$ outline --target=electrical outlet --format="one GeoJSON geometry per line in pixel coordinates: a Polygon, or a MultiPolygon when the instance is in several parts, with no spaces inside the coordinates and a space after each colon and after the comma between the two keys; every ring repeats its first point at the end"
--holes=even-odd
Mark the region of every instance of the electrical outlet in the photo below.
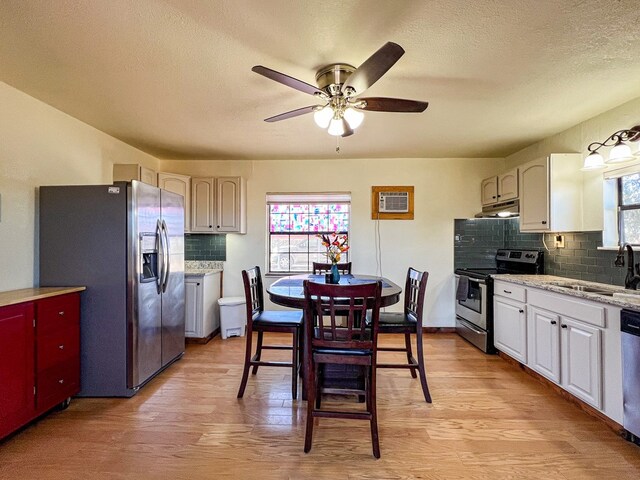
{"type": "Polygon", "coordinates": [[[555,247],[558,248],[565,248],[564,235],[555,235],[554,238],[555,247]]]}

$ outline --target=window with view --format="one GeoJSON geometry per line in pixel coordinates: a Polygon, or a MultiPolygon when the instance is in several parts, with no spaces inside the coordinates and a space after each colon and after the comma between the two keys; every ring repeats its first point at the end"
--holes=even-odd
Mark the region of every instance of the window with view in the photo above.
{"type": "MultiPolygon", "coordinates": [[[[270,273],[296,273],[312,271],[312,262],[327,262],[326,250],[317,234],[339,233],[348,235],[350,219],[350,195],[346,194],[267,194],[268,222],[268,264],[270,273]]],[[[348,251],[341,257],[341,262],[348,262],[348,251]]]]}
{"type": "Polygon", "coordinates": [[[629,243],[629,244],[640,245],[640,172],[634,174],[622,176],[617,179],[618,185],[618,220],[620,244],[629,243]]]}

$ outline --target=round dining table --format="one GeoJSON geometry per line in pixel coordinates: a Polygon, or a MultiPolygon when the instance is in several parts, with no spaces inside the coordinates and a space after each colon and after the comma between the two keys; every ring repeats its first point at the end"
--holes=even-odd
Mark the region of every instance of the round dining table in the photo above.
{"type": "MultiPolygon", "coordinates": [[[[325,275],[302,274],[279,278],[266,289],[270,299],[275,304],[287,307],[301,309],[305,309],[305,301],[303,289],[303,281],[306,280],[317,283],[325,283],[325,275]]],[[[399,301],[402,290],[398,285],[385,278],[371,275],[351,274],[341,274],[339,284],[342,285],[350,285],[367,283],[371,283],[381,279],[382,283],[381,302],[381,307],[386,307],[394,304],[399,301]]]]}

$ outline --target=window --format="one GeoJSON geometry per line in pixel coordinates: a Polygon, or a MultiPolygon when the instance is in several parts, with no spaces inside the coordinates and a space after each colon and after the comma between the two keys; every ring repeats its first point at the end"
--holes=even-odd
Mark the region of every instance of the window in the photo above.
{"type": "Polygon", "coordinates": [[[620,244],[628,243],[636,245],[640,245],[640,173],[633,174],[622,176],[617,179],[618,195],[618,220],[620,244]]]}
{"type": "MultiPolygon", "coordinates": [[[[350,221],[350,194],[267,194],[268,231],[268,257],[269,273],[298,273],[311,271],[313,262],[326,262],[325,250],[316,234],[331,233],[348,234],[350,221]]],[[[349,251],[341,260],[347,263],[349,251]]]]}

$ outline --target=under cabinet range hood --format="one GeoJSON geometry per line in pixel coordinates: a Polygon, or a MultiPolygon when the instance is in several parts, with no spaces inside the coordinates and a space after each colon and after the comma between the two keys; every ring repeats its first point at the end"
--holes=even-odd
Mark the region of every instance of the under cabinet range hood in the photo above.
{"type": "Polygon", "coordinates": [[[517,199],[485,206],[483,207],[481,212],[475,215],[475,218],[507,218],[519,216],[519,202],[517,199]]]}

